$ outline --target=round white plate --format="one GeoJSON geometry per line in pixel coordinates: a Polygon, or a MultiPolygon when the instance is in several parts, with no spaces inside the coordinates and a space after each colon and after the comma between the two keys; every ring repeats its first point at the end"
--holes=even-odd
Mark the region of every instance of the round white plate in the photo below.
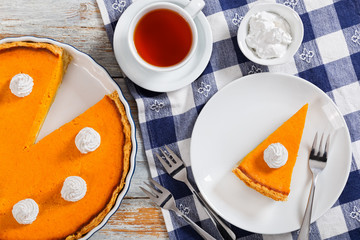
{"type": "Polygon", "coordinates": [[[26,36],[17,38],[7,38],[0,40],[0,44],[7,42],[22,41],[45,42],[57,45],[68,51],[73,58],[69,65],[67,70],[64,76],[63,81],[58,90],[54,101],[50,109],[38,136],[37,141],[38,141],[47,135],[84,112],[103,98],[105,94],[109,94],[114,91],[118,91],[119,97],[125,108],[128,119],[131,126],[131,136],[133,148],[130,159],[130,168],[125,181],[125,185],[118,197],[115,205],[100,224],[82,238],[87,239],[107,223],[109,219],[116,211],[119,207],[121,202],[129,188],[131,179],[135,169],[135,157],[137,149],[135,131],[135,125],[131,114],[129,105],[123,95],[120,88],[103,67],[96,63],[91,57],[84,53],[67,44],[61,43],[51,39],[26,36]]]}
{"type": "Polygon", "coordinates": [[[212,97],[202,110],[194,126],[191,143],[191,166],[197,185],[205,198],[218,214],[237,227],[253,232],[267,234],[273,234],[289,232],[300,228],[302,218],[305,210],[311,183],[311,174],[308,168],[308,157],[315,133],[319,131],[335,132],[331,141],[327,166],[318,179],[314,202],[312,220],[313,222],[326,212],[336,201],[340,195],[346,183],[350,171],[351,155],[351,145],[349,133],[345,121],[336,106],[328,96],[314,85],[300,78],[288,75],[267,73],[260,73],[241,78],[229,84],[212,97]],[[297,160],[292,176],[291,191],[287,202],[278,202],[264,196],[246,185],[231,172],[240,160],[306,103],[310,103],[297,160]]]}
{"type": "MultiPolygon", "coordinates": [[[[119,65],[126,76],[139,86],[146,89],[157,92],[167,92],[179,89],[191,83],[199,77],[206,67],[211,56],[212,50],[212,34],[210,26],[204,14],[201,11],[199,14],[194,20],[198,30],[198,46],[193,57],[183,66],[173,71],[165,72],[153,72],[155,71],[143,67],[136,62],[135,58],[131,55],[127,40],[127,34],[131,20],[135,16],[138,11],[148,4],[163,1],[161,0],[151,0],[147,1],[137,1],[131,4],[122,15],[119,20],[115,29],[113,43],[115,56],[119,65]]],[[[189,2],[186,0],[167,0],[180,6],[184,6],[189,2]]]]}

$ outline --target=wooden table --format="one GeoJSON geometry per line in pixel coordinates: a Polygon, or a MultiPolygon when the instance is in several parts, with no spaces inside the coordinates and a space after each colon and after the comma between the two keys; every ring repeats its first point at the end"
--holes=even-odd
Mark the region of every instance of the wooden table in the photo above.
{"type": "Polygon", "coordinates": [[[139,188],[142,183],[149,178],[149,173],[138,122],[137,109],[135,102],[128,90],[122,77],[120,69],[116,61],[109,41],[104,28],[99,9],[95,0],[0,0],[0,39],[7,37],[15,37],[29,35],[39,37],[46,37],[54,39],[61,42],[69,44],[90,55],[110,73],[111,77],[119,83],[124,94],[130,105],[133,116],[137,129],[136,135],[138,144],[138,150],[136,160],[136,169],[131,182],[131,186],[118,211],[114,214],[106,225],[99,231],[91,237],[92,240],[109,239],[168,239],[168,235],[164,223],[163,217],[159,208],[155,207],[139,188]]]}

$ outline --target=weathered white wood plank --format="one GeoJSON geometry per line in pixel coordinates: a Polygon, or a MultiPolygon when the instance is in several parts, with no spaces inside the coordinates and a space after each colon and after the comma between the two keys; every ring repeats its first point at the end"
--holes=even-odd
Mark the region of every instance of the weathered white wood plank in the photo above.
{"type": "Polygon", "coordinates": [[[144,181],[148,183],[149,176],[149,172],[147,162],[141,161],[137,161],[136,163],[136,167],[135,172],[132,178],[130,187],[127,194],[126,194],[125,198],[137,198],[141,197],[145,198],[146,196],[141,190],[139,187],[144,185],[144,181]]]}
{"type": "Polygon", "coordinates": [[[119,210],[114,214],[106,225],[100,230],[92,236],[91,240],[110,239],[137,239],[150,240],[155,239],[167,239],[168,235],[165,227],[163,218],[160,209],[156,207],[147,199],[141,199],[125,199],[124,200],[119,210]]]}
{"type": "Polygon", "coordinates": [[[101,16],[95,0],[48,0],[44,1],[34,0],[0,0],[0,38],[30,35],[40,37],[48,37],[69,44],[90,55],[108,70],[112,76],[117,77],[122,76],[114,56],[111,46],[104,28],[101,16]]]}

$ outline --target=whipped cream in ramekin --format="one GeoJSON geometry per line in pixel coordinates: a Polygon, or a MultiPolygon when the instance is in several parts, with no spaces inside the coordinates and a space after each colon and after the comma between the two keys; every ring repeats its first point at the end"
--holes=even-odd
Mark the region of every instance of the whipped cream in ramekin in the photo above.
{"type": "Polygon", "coordinates": [[[12,78],[10,82],[10,89],[13,94],[19,97],[24,97],[30,94],[32,91],[34,85],[33,78],[27,74],[21,73],[19,73],[12,78]]]}
{"type": "Polygon", "coordinates": [[[96,132],[93,128],[87,127],[86,127],[81,130],[80,130],[75,139],[75,143],[79,151],[84,154],[94,151],[99,147],[101,142],[101,138],[98,132],[96,132]]]}
{"type": "Polygon", "coordinates": [[[255,14],[250,18],[249,25],[249,32],[246,38],[246,42],[249,47],[253,49],[257,56],[263,59],[278,58],[283,56],[286,52],[288,48],[288,45],[292,42],[291,29],[287,21],[282,17],[277,14],[269,12],[263,11],[255,14]]]}
{"type": "Polygon", "coordinates": [[[87,186],[85,180],[80,177],[76,176],[70,176],[65,179],[61,192],[61,195],[63,199],[67,201],[74,202],[81,200],[86,194],[87,190],[87,186]]]}
{"type": "Polygon", "coordinates": [[[264,152],[263,157],[265,161],[270,168],[279,168],[284,165],[287,161],[288,157],[288,152],[286,148],[280,143],[275,143],[271,144],[266,148],[264,152]]]}
{"type": "Polygon", "coordinates": [[[12,212],[13,216],[18,223],[21,224],[30,224],[34,221],[35,221],[39,212],[39,208],[37,203],[32,199],[25,199],[20,201],[13,206],[12,212]]]}

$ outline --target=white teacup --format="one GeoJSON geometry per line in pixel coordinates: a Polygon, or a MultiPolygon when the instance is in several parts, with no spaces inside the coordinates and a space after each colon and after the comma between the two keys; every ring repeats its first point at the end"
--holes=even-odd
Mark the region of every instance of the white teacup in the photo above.
{"type": "Polygon", "coordinates": [[[198,34],[196,24],[193,20],[206,4],[203,0],[192,0],[189,4],[184,7],[181,7],[175,4],[167,2],[157,2],[149,5],[140,10],[135,16],[131,22],[128,33],[128,42],[131,53],[137,62],[142,66],[148,69],[155,71],[172,71],[179,68],[185,64],[194,54],[197,47],[198,41],[198,34]],[[177,62],[168,66],[160,66],[145,60],[141,55],[138,50],[135,43],[134,36],[136,28],[140,20],[149,13],[158,10],[162,10],[164,9],[169,10],[176,13],[182,17],[189,26],[191,31],[191,36],[192,38],[190,47],[186,55],[184,53],[184,57],[177,62]]]}

